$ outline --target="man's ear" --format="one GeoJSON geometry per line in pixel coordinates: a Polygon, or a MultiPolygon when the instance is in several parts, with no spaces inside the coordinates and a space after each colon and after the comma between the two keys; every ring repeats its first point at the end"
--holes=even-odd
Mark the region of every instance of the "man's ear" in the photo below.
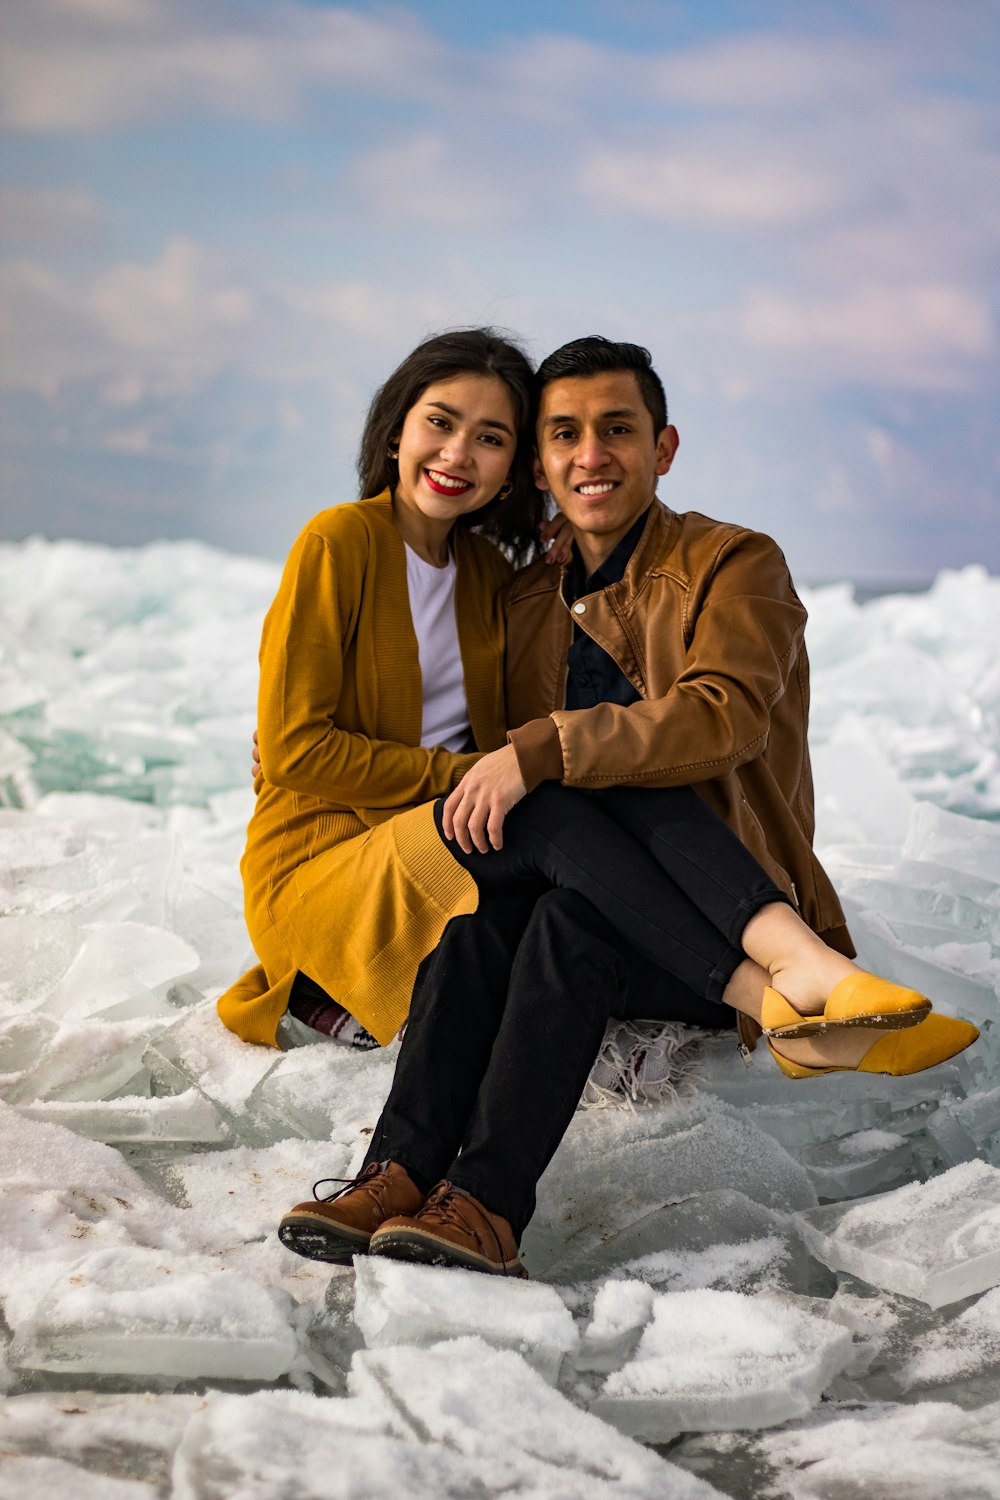
{"type": "Polygon", "coordinates": [[[676,427],[669,425],[659,433],[656,444],[657,460],[656,472],[658,476],[663,476],[669,471],[679,445],[679,435],[676,427]]]}
{"type": "Polygon", "coordinates": [[[537,449],[533,449],[532,468],[534,480],[536,487],[543,491],[549,491],[549,485],[537,449]]]}

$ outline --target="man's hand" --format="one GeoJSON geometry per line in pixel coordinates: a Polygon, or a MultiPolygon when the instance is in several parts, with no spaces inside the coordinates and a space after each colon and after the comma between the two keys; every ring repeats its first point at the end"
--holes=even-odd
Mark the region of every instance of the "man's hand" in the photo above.
{"type": "Polygon", "coordinates": [[[261,764],[258,740],[258,730],[254,728],[252,740],[252,775],[254,779],[261,773],[261,764]]]}
{"type": "Polygon", "coordinates": [[[456,840],[465,854],[471,854],[474,847],[485,854],[491,846],[499,851],[503,845],[502,825],[507,814],[526,794],[526,788],[520,772],[513,747],[508,745],[501,749],[484,755],[466,774],[444,804],[443,825],[446,838],[456,840]]]}

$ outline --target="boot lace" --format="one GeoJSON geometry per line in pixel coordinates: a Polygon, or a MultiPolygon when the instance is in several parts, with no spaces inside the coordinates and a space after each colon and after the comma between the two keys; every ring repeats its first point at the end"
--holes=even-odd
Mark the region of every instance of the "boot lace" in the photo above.
{"type": "Polygon", "coordinates": [[[385,1163],[371,1162],[361,1173],[354,1177],[345,1179],[335,1178],[319,1179],[313,1186],[313,1197],[320,1202],[331,1202],[350,1191],[354,1188],[365,1184],[372,1185],[372,1179],[380,1174],[384,1169],[385,1163]],[[343,1184],[333,1192],[322,1196],[317,1190],[329,1183],[343,1184]]]}
{"type": "Polygon", "coordinates": [[[470,1236],[481,1253],[493,1256],[506,1274],[504,1249],[489,1216],[485,1210],[481,1210],[481,1218],[476,1212],[478,1205],[472,1196],[447,1181],[442,1181],[427,1198],[419,1217],[435,1217],[441,1224],[449,1224],[470,1236]],[[492,1244],[492,1248],[486,1244],[480,1231],[480,1225],[488,1229],[492,1244]],[[474,1218],[467,1216],[470,1208],[474,1218]]]}

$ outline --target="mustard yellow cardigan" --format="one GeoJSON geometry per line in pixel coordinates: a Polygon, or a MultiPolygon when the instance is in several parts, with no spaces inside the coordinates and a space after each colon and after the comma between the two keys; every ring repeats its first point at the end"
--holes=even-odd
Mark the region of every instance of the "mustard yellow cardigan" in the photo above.
{"type": "MultiPolygon", "coordinates": [[[[417,645],[409,606],[404,543],[393,523],[389,491],[380,496],[326,510],[309,522],[294,545],[262,631],[258,719],[261,767],[242,866],[247,926],[260,962],[218,999],[222,1022],[246,1041],[272,1044],[297,970],[305,972],[354,1015],[384,1046],[406,1018],[416,970],[453,916],[476,910],[475,882],[448,853],[432,823],[433,800],[449,792],[478,756],[421,747],[422,689],[417,645]]],[[[480,753],[505,743],[502,616],[497,595],[512,573],[506,559],[486,540],[458,527],[454,534],[457,624],[473,738],[480,753]]]]}

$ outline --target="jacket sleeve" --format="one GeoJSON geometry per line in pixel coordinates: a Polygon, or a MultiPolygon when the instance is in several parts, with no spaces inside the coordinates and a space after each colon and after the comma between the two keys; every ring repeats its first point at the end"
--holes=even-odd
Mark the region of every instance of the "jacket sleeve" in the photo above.
{"type": "Polygon", "coordinates": [[[659,786],[688,784],[721,776],[762,753],[768,738],[772,705],[781,697],[795,668],[807,615],[793,588],[783,555],[769,536],[744,531],[727,539],[701,591],[689,601],[688,645],[682,670],[665,695],[624,706],[604,702],[585,710],[557,710],[546,720],[533,720],[510,734],[527,786],[555,777],[567,784],[595,788],[617,784],[659,786]]]}
{"type": "Polygon", "coordinates": [[[356,625],[368,559],[367,544],[355,545],[353,536],[335,555],[328,539],[307,529],[292,548],[277,595],[265,620],[261,644],[258,725],[262,777],[269,784],[349,807],[392,808],[429,801],[450,791],[478,756],[372,738],[337,726],[336,717],[343,676],[344,654],[356,625]]]}

